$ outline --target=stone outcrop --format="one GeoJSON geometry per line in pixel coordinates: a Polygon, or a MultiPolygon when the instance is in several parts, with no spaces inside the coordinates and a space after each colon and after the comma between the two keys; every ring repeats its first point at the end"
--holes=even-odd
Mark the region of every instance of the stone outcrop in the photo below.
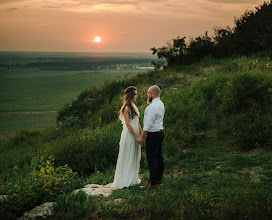
{"type": "Polygon", "coordinates": [[[19,220],[31,220],[35,219],[39,217],[39,218],[47,216],[52,214],[53,208],[54,203],[52,202],[47,202],[39,206],[38,206],[31,210],[27,212],[25,212],[23,216],[18,219],[19,220]]]}
{"type": "Polygon", "coordinates": [[[81,190],[85,192],[88,195],[94,196],[98,196],[101,195],[106,197],[112,194],[113,189],[112,187],[112,183],[106,185],[90,184],[86,185],[84,188],[75,190],[73,193],[75,193],[81,190]]]}
{"type": "MultiPolygon", "coordinates": [[[[38,206],[31,210],[27,212],[25,212],[23,216],[18,219],[20,220],[33,220],[37,218],[42,218],[47,216],[52,215],[53,207],[54,203],[52,202],[47,202],[39,206],[38,206]]],[[[76,193],[81,190],[85,192],[87,195],[96,196],[103,196],[107,197],[112,194],[113,189],[112,187],[112,183],[110,183],[106,185],[90,184],[86,185],[84,188],[78,189],[71,193],[76,193]]],[[[1,196],[0,199],[6,199],[7,198],[3,196],[3,198],[1,196]]]]}
{"type": "Polygon", "coordinates": [[[7,199],[7,195],[0,195],[0,202],[1,202],[7,199]]]}

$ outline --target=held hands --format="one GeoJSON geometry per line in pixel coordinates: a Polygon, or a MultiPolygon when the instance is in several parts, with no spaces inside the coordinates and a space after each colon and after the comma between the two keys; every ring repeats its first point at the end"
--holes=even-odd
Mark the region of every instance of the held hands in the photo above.
{"type": "Polygon", "coordinates": [[[142,145],[143,139],[141,136],[137,138],[136,139],[140,145],[142,145]]]}
{"type": "Polygon", "coordinates": [[[140,136],[138,137],[136,137],[136,139],[140,146],[141,144],[142,146],[143,139],[141,133],[142,135],[142,130],[139,124],[139,128],[140,136]]]}
{"type": "Polygon", "coordinates": [[[141,135],[139,136],[141,137],[136,138],[136,139],[141,146],[143,141],[147,136],[147,133],[149,132],[146,131],[142,131],[141,135]]]}

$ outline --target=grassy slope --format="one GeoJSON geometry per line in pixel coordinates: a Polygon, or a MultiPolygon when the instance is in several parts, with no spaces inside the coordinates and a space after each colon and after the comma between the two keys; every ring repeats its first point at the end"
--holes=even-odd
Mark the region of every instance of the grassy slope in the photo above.
{"type": "MultiPolygon", "coordinates": [[[[145,107],[146,91],[151,84],[161,84],[163,88],[162,98],[166,105],[166,114],[165,118],[166,136],[164,143],[164,155],[166,167],[163,184],[154,190],[142,191],[135,187],[116,191],[108,198],[85,198],[84,194],[69,196],[59,197],[53,219],[77,218],[88,219],[97,218],[114,219],[127,218],[162,219],[172,218],[199,219],[268,219],[272,214],[271,205],[272,155],[271,150],[259,148],[249,151],[243,151],[235,145],[231,146],[226,136],[219,132],[219,123],[216,111],[213,107],[217,104],[212,102],[206,102],[197,88],[202,86],[212,93],[218,90],[221,83],[225,84],[229,78],[240,72],[249,71],[257,73],[264,72],[271,76],[271,68],[263,69],[263,64],[256,64],[256,58],[244,58],[224,60],[207,60],[188,67],[179,67],[162,72],[155,72],[138,76],[131,81],[138,89],[139,96],[137,104],[141,113],[145,107]],[[115,203],[114,199],[122,199],[121,203],[115,203]],[[185,100],[187,105],[178,105],[185,100]],[[200,100],[192,102],[192,97],[200,100]],[[214,90],[209,90],[209,83],[214,90]]],[[[88,177],[81,177],[81,182],[77,187],[86,183],[94,183],[105,184],[113,180],[113,170],[116,160],[118,149],[119,134],[122,128],[119,121],[98,129],[86,128],[79,131],[76,127],[62,131],[58,133],[53,130],[44,131],[37,137],[31,139],[31,134],[27,134],[24,140],[21,136],[9,141],[9,149],[4,149],[5,145],[1,146],[3,154],[1,161],[1,175],[8,182],[22,184],[24,177],[30,184],[31,180],[27,174],[30,170],[29,161],[41,148],[44,155],[55,154],[57,163],[62,164],[66,162],[75,169],[83,170],[88,166],[86,173],[90,172],[91,167],[97,171],[88,177]],[[83,154],[89,154],[93,156],[99,159],[85,160],[83,154]],[[105,152],[111,152],[106,156],[113,159],[103,161],[105,152]],[[18,143],[20,151],[11,146],[18,143]],[[92,142],[94,151],[89,151],[92,142]],[[105,151],[100,149],[104,147],[105,151]]],[[[148,178],[147,164],[143,147],[140,175],[144,184],[148,178]]],[[[110,105],[120,105],[121,95],[119,93],[110,105]]],[[[106,111],[107,107],[102,107],[100,111],[106,111]]],[[[267,59],[262,62],[267,65],[267,59]]]]}
{"type": "MultiPolygon", "coordinates": [[[[250,151],[242,151],[236,146],[232,146],[228,144],[227,137],[223,134],[219,134],[217,121],[212,121],[205,130],[206,138],[195,145],[191,147],[182,147],[170,157],[166,153],[165,158],[167,167],[162,185],[155,189],[147,191],[143,191],[135,187],[119,190],[108,198],[91,200],[87,200],[97,208],[87,210],[86,218],[109,218],[118,219],[122,218],[126,219],[130,218],[141,219],[214,219],[268,219],[272,216],[271,203],[271,173],[272,154],[271,150],[258,148],[250,151]],[[119,198],[123,200],[119,203],[113,202],[119,198]]],[[[165,86],[165,93],[172,93],[171,89],[182,88],[190,86],[198,81],[211,81],[215,75],[229,78],[229,75],[248,70],[250,63],[255,62],[256,58],[251,59],[243,58],[242,59],[213,62],[206,61],[192,66],[186,70],[167,70],[166,76],[162,76],[165,86]],[[171,81],[171,86],[166,84],[171,81]]],[[[141,177],[145,183],[148,179],[148,173],[146,164],[142,163],[141,177]]],[[[61,213],[61,208],[67,207],[59,201],[56,212],[61,213]]],[[[255,66],[252,71],[262,73],[264,71],[255,66]]],[[[73,211],[67,214],[67,216],[72,215],[73,211]]],[[[267,72],[271,77],[271,70],[267,72]]],[[[97,184],[104,182],[97,180],[97,184]]],[[[145,160],[145,156],[143,152],[143,160],[145,160]]]]}

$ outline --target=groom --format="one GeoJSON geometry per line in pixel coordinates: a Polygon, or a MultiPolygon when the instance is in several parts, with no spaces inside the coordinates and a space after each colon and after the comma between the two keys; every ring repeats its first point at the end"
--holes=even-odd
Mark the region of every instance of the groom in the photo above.
{"type": "Polygon", "coordinates": [[[160,99],[160,95],[161,91],[157,85],[153,85],[148,89],[147,96],[148,96],[147,103],[150,104],[146,109],[144,115],[144,125],[142,135],[136,140],[141,144],[146,137],[146,154],[150,173],[149,186],[146,188],[151,188],[156,187],[156,185],[161,183],[161,181],[164,169],[164,164],[162,154],[162,144],[164,137],[163,124],[163,120],[165,111],[164,104],[160,99]]]}

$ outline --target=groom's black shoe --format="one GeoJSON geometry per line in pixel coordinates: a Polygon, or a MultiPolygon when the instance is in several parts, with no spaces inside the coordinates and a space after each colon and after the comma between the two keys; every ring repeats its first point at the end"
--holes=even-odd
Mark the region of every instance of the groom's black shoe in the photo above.
{"type": "Polygon", "coordinates": [[[140,186],[140,189],[144,190],[156,188],[157,186],[158,185],[149,184],[145,186],[140,186]]]}

